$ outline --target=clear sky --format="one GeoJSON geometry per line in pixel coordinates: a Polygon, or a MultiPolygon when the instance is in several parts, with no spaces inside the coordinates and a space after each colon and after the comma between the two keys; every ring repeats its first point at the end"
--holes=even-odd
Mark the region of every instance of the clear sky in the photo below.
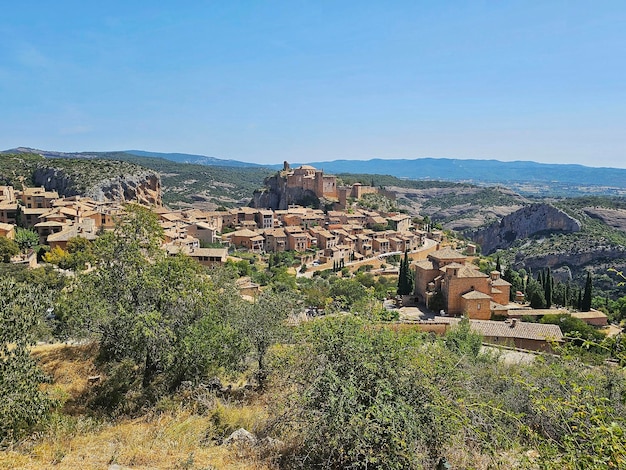
{"type": "Polygon", "coordinates": [[[19,0],[3,2],[0,26],[0,149],[24,146],[63,151],[97,151],[131,149],[191,153],[263,163],[349,159],[442,157],[577,163],[592,166],[626,167],[626,1],[381,1],[270,1],[66,0],[44,1],[19,0]]]}

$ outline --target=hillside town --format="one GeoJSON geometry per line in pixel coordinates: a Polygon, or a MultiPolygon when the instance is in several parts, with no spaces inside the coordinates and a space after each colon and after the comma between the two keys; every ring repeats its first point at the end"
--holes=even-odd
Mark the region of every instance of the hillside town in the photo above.
{"type": "MultiPolygon", "coordinates": [[[[522,322],[522,317],[539,319],[545,315],[570,314],[564,308],[532,309],[521,292],[511,293],[511,284],[503,279],[501,272],[494,270],[485,275],[475,264],[477,247],[470,243],[448,242],[441,231],[425,229],[406,213],[362,209],[355,204],[364,194],[379,193],[379,189],[357,184],[347,187],[338,187],[336,177],[309,166],[292,169],[287,162],[279,174],[286,192],[280,196],[281,201],[308,192],[331,203],[334,209],[326,210],[290,204],[284,209],[241,207],[218,211],[206,211],[194,208],[174,210],[161,206],[151,206],[164,233],[162,248],[172,255],[183,253],[205,266],[222,265],[229,260],[239,260],[237,253],[245,252],[258,256],[292,251],[299,262],[298,276],[347,265],[349,274],[365,264],[390,256],[406,254],[411,261],[410,269],[415,282],[411,292],[385,304],[389,308],[398,308],[404,321],[414,321],[425,331],[446,331],[454,321],[450,319],[465,315],[488,342],[509,345],[524,349],[550,351],[553,344],[564,340],[559,326],[522,322]]],[[[106,231],[112,230],[125,209],[122,201],[98,201],[82,196],[63,197],[42,187],[26,187],[18,189],[3,185],[0,189],[0,236],[14,240],[17,226],[37,233],[40,246],[47,246],[49,250],[67,250],[68,242],[77,237],[92,241],[106,231]]],[[[595,327],[607,326],[607,316],[596,310],[589,312],[570,313],[595,327]]],[[[38,255],[31,248],[13,256],[9,262],[36,267],[38,255]]],[[[258,293],[261,286],[242,282],[242,293],[258,293]]],[[[397,276],[399,271],[393,268],[385,274],[397,276]]]]}

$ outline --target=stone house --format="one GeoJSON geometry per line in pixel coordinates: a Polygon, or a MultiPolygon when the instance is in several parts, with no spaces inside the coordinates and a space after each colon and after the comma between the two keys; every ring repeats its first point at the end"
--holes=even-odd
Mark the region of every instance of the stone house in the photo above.
{"type": "Polygon", "coordinates": [[[198,221],[187,225],[186,229],[188,234],[196,238],[202,242],[207,243],[213,243],[220,242],[217,235],[218,231],[216,227],[206,222],[202,222],[198,221]]]}
{"type": "Polygon", "coordinates": [[[10,239],[14,239],[15,237],[15,225],[0,222],[0,237],[2,237],[10,239]]]}
{"type": "Polygon", "coordinates": [[[51,249],[58,247],[64,250],[67,250],[67,243],[70,239],[78,237],[93,241],[97,238],[97,229],[92,219],[87,219],[87,220],[66,225],[63,228],[60,232],[52,233],[47,237],[47,243],[51,249]]]}
{"type": "Polygon", "coordinates": [[[286,227],[285,230],[287,237],[287,249],[295,251],[302,252],[306,251],[311,245],[310,239],[311,237],[308,233],[304,232],[301,227],[286,227]]]}
{"type": "Polygon", "coordinates": [[[398,214],[393,216],[386,219],[389,226],[394,230],[398,232],[405,232],[409,231],[412,225],[411,218],[408,214],[398,214]]]}
{"type": "Polygon", "coordinates": [[[226,234],[222,237],[229,241],[232,246],[243,247],[253,252],[262,252],[264,249],[264,242],[265,240],[263,236],[256,232],[248,229],[244,229],[226,234]]]}
{"type": "Polygon", "coordinates": [[[255,215],[255,219],[258,227],[261,229],[269,229],[274,228],[275,223],[274,222],[274,212],[271,210],[259,210],[255,215]]]}
{"type": "Polygon", "coordinates": [[[14,188],[11,186],[0,186],[0,203],[3,202],[16,202],[14,188]]]}
{"type": "Polygon", "coordinates": [[[282,252],[286,251],[287,247],[287,235],[284,229],[280,228],[275,228],[264,231],[265,243],[266,251],[271,252],[282,252]]]}
{"type": "Polygon", "coordinates": [[[510,284],[500,278],[500,272],[494,271],[487,275],[479,271],[474,265],[467,263],[464,255],[450,248],[444,248],[428,255],[428,259],[415,264],[415,283],[414,294],[419,302],[430,305],[434,297],[438,292],[443,297],[444,309],[448,315],[459,315],[466,313],[470,319],[490,319],[494,310],[503,311],[500,307],[509,304],[510,284]]]}
{"type": "Polygon", "coordinates": [[[46,191],[42,186],[37,188],[26,188],[22,191],[17,191],[17,196],[18,198],[26,208],[51,208],[54,201],[60,198],[56,191],[46,191]]]}

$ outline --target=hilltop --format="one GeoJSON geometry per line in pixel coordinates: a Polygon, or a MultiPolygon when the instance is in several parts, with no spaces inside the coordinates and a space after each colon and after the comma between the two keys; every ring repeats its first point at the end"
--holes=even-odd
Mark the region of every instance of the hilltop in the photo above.
{"type": "Polygon", "coordinates": [[[66,197],[77,195],[87,196],[99,201],[112,200],[138,201],[150,205],[161,205],[161,182],[157,173],[147,168],[128,162],[99,159],[84,159],[44,158],[40,153],[0,153],[0,185],[23,186],[43,186],[48,190],[53,190],[66,197]]]}
{"type": "Polygon", "coordinates": [[[219,206],[232,207],[236,205],[246,204],[255,189],[261,187],[263,179],[272,174],[272,170],[255,166],[248,167],[238,166],[213,166],[185,163],[179,163],[163,158],[144,156],[123,152],[82,152],[70,153],[41,150],[21,147],[0,153],[0,154],[21,155],[29,155],[29,159],[35,158],[49,166],[80,166],[94,169],[93,174],[97,176],[123,174],[149,170],[159,175],[163,193],[163,203],[173,207],[195,206],[200,208],[213,209],[219,206]],[[112,161],[119,163],[108,163],[112,161]]]}

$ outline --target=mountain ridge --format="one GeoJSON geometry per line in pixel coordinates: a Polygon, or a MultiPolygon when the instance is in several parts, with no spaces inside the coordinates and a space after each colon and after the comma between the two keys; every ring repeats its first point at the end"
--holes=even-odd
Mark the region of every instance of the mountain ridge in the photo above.
{"type": "MultiPolygon", "coordinates": [[[[435,180],[477,184],[478,185],[503,185],[521,194],[540,196],[580,196],[591,195],[626,196],[626,169],[607,167],[590,167],[578,164],[556,164],[519,160],[508,162],[495,159],[461,159],[425,157],[414,159],[387,159],[375,158],[367,160],[348,160],[344,159],[301,163],[293,163],[292,168],[305,163],[333,174],[354,173],[377,175],[390,175],[401,179],[418,180],[435,180]]],[[[140,150],[131,150],[104,152],[77,152],[69,153],[40,150],[24,147],[19,147],[1,153],[16,152],[38,153],[48,158],[97,158],[105,156],[124,155],[149,158],[159,158],[178,163],[198,164],[211,167],[216,166],[240,168],[255,168],[282,169],[282,164],[265,165],[193,154],[152,152],[140,150]]]]}

